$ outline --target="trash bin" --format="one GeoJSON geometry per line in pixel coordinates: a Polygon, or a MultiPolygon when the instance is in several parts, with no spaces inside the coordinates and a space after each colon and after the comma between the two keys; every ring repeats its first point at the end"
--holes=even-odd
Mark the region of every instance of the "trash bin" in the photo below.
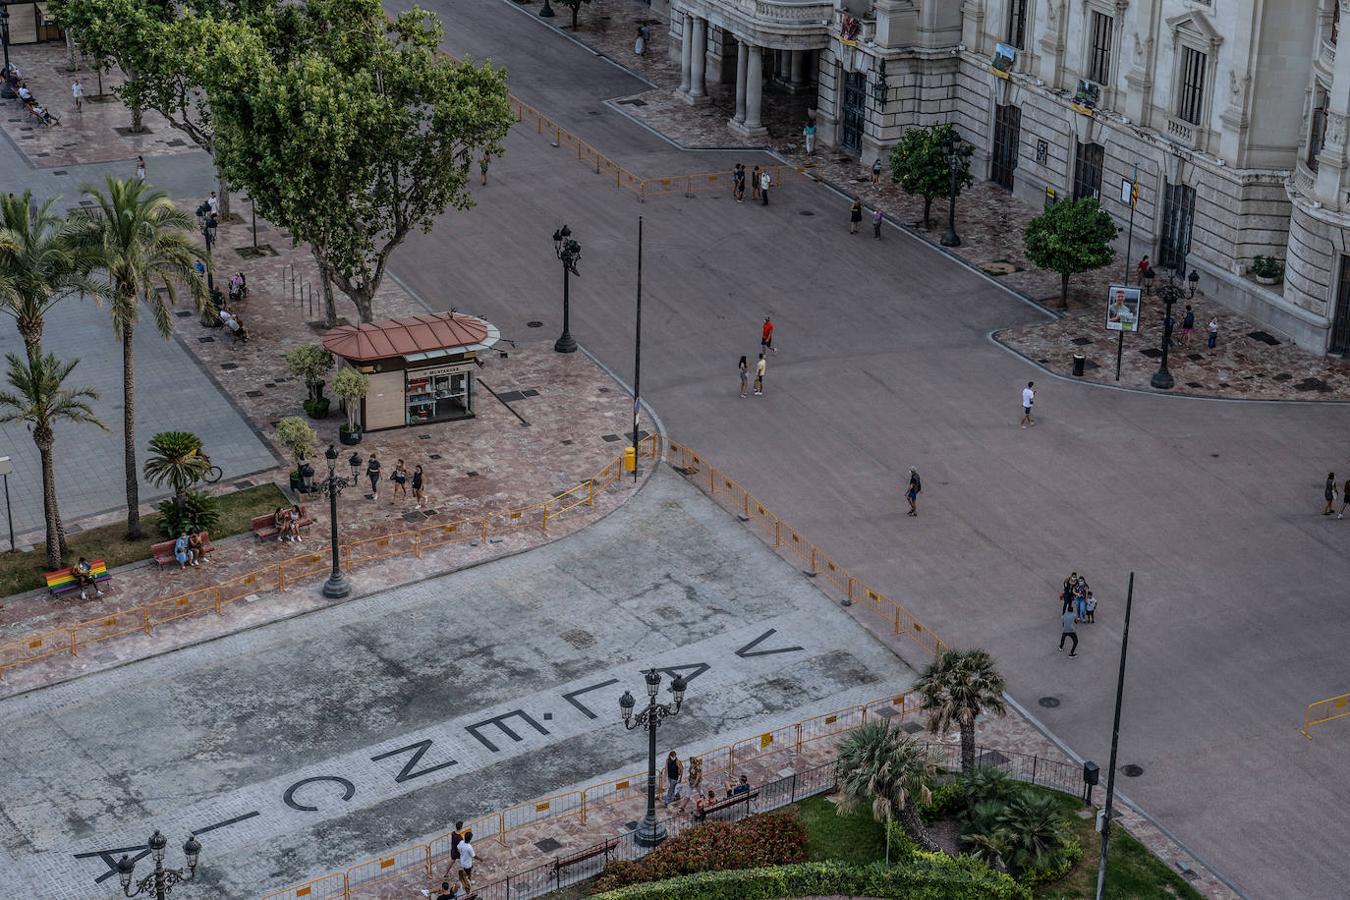
{"type": "Polygon", "coordinates": [[[624,471],[631,473],[635,471],[636,467],[636,456],[634,448],[630,446],[625,448],[624,455],[624,471]]]}
{"type": "Polygon", "coordinates": [[[1075,353],[1073,357],[1073,376],[1080,377],[1084,376],[1086,358],[1084,354],[1080,353],[1075,353]]]}

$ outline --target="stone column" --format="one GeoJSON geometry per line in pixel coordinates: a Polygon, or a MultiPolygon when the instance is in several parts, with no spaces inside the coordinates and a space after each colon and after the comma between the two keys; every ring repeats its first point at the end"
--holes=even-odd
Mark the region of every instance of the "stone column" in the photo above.
{"type": "Polygon", "coordinates": [[[699,17],[692,17],[692,31],[690,81],[688,95],[691,100],[701,100],[706,98],[705,82],[706,62],[706,47],[707,41],[706,20],[699,17]]]}
{"type": "Polygon", "coordinates": [[[733,121],[741,124],[745,123],[746,113],[747,81],[748,47],[743,41],[738,40],[737,53],[735,104],[735,113],[733,121]]]}
{"type": "Polygon", "coordinates": [[[687,94],[690,88],[691,80],[691,60],[692,42],[691,25],[692,17],[685,12],[682,16],[681,72],[681,81],[678,94],[687,94]]]}
{"type": "Polygon", "coordinates": [[[790,60],[790,81],[793,88],[798,89],[804,85],[804,75],[806,51],[802,50],[792,50],[790,60]]]}
{"type": "Polygon", "coordinates": [[[745,112],[743,121],[731,121],[730,126],[736,132],[749,137],[763,137],[767,135],[767,129],[763,126],[761,109],[763,77],[763,48],[750,44],[746,49],[747,53],[745,69],[745,112]]]}

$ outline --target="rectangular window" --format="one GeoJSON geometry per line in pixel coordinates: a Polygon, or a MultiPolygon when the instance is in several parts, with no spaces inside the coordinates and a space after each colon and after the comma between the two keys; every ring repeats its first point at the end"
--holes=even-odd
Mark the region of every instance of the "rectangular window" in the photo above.
{"type": "Polygon", "coordinates": [[[1026,27],[1029,0],[1009,0],[1010,5],[1009,20],[1007,34],[1007,43],[1018,49],[1025,49],[1026,27]]]}
{"type": "Polygon", "coordinates": [[[1113,31],[1113,17],[1093,10],[1090,19],[1090,40],[1088,74],[1089,80],[1105,85],[1109,82],[1113,31]]]}
{"type": "Polygon", "coordinates": [[[1207,58],[1207,54],[1189,47],[1181,47],[1182,52],[1177,113],[1179,118],[1194,125],[1202,125],[1207,58]]]}
{"type": "Polygon", "coordinates": [[[1308,151],[1306,161],[1309,168],[1316,173],[1318,169],[1318,156],[1325,143],[1327,120],[1327,95],[1319,91],[1316,100],[1316,104],[1312,113],[1308,144],[1308,151]]]}
{"type": "Polygon", "coordinates": [[[1073,197],[1075,200],[1087,197],[1100,199],[1104,162],[1104,146],[1093,143],[1086,144],[1077,142],[1073,197]]]}

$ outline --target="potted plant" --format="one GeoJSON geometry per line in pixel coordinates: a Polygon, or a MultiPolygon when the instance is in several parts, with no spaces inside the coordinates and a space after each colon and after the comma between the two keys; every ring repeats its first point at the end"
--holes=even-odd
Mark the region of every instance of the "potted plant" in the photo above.
{"type": "Polygon", "coordinates": [[[1272,257],[1257,255],[1254,259],[1250,269],[1258,283],[1265,285],[1276,285],[1282,281],[1284,268],[1280,261],[1272,257]]]}
{"type": "Polygon", "coordinates": [[[361,400],[366,396],[369,388],[369,376],[350,367],[344,367],[334,378],[333,386],[334,392],[345,404],[347,421],[339,430],[339,439],[343,445],[355,445],[360,442],[363,428],[359,418],[361,400]]]}
{"type": "Polygon", "coordinates": [[[295,463],[295,468],[290,474],[290,482],[292,490],[307,492],[308,487],[303,476],[306,455],[313,447],[318,436],[315,431],[302,417],[292,416],[281,419],[276,426],[276,440],[279,445],[290,453],[295,463]]]}
{"type": "Polygon", "coordinates": [[[322,419],[327,416],[329,409],[329,400],[323,395],[324,377],[333,367],[334,361],[331,353],[318,344],[309,343],[301,345],[286,353],[286,361],[289,372],[294,376],[302,378],[307,388],[308,395],[303,405],[306,413],[313,419],[322,419]]]}

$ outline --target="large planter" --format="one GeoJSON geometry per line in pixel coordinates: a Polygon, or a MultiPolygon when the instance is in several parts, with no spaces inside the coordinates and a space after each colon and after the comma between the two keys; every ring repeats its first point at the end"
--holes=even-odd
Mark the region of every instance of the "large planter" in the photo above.
{"type": "Polygon", "coordinates": [[[1255,279],[1258,284],[1269,286],[1278,285],[1282,280],[1282,275],[1270,276],[1254,275],[1255,279]]]}
{"type": "Polygon", "coordinates": [[[339,440],[341,444],[348,446],[354,446],[360,443],[362,438],[362,430],[359,428],[349,432],[345,426],[339,430],[339,440]]]}

